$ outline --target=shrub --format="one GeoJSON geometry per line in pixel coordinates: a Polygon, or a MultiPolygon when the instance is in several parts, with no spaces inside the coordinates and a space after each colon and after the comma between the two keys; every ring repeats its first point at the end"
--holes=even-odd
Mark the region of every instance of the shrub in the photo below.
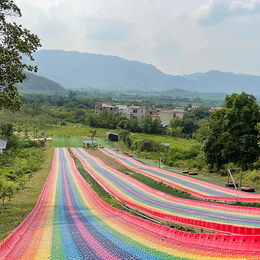
{"type": "Polygon", "coordinates": [[[22,144],[24,148],[37,147],[41,147],[41,143],[37,142],[39,141],[31,140],[24,140],[22,144]]]}

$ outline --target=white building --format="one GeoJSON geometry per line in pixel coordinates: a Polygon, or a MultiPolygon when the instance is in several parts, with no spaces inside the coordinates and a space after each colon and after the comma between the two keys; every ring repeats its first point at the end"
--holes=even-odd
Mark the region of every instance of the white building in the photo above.
{"type": "Polygon", "coordinates": [[[125,111],[129,111],[129,108],[126,106],[128,105],[118,104],[115,106],[118,107],[119,112],[125,111]]]}
{"type": "Polygon", "coordinates": [[[145,117],[146,108],[145,107],[131,106],[129,108],[129,112],[131,113],[133,118],[139,117],[138,118],[138,122],[140,125],[142,117],[145,117]]]}
{"type": "Polygon", "coordinates": [[[160,111],[160,115],[161,123],[164,125],[169,125],[170,121],[175,118],[178,118],[183,119],[183,117],[186,112],[184,109],[179,108],[175,108],[173,109],[163,109],[160,111]]]}

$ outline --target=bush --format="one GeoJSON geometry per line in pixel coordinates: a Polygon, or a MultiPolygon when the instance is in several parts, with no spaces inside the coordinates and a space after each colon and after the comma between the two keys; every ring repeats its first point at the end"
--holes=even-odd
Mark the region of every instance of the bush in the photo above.
{"type": "Polygon", "coordinates": [[[37,147],[41,147],[41,143],[37,142],[39,141],[31,140],[24,140],[22,144],[24,148],[37,147]]]}
{"type": "Polygon", "coordinates": [[[155,152],[162,151],[164,150],[164,146],[163,146],[159,143],[154,140],[145,140],[141,142],[140,147],[139,146],[140,151],[155,152]]]}

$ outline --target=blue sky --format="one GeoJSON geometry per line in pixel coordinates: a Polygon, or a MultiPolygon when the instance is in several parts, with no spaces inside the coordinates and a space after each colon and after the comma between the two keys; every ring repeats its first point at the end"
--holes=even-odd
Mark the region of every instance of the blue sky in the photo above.
{"type": "Polygon", "coordinates": [[[175,75],[189,74],[196,72],[206,72],[213,69],[217,70],[260,75],[260,35],[259,31],[260,17],[260,0],[182,0],[46,0],[42,1],[30,0],[15,0],[16,4],[21,8],[23,17],[16,20],[41,38],[43,49],[58,49],[70,51],[76,51],[118,56],[130,60],[137,60],[141,62],[152,64],[165,73],[175,75]]]}

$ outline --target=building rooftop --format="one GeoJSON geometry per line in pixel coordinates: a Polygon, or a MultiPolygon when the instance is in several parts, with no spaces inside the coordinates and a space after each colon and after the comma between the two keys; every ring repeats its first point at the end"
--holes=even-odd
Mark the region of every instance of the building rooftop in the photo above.
{"type": "Polygon", "coordinates": [[[145,109],[145,107],[134,106],[130,106],[131,109],[145,109]]]}
{"type": "Polygon", "coordinates": [[[172,110],[162,110],[158,113],[167,113],[171,114],[172,112],[172,114],[175,113],[186,113],[186,111],[172,110]]]}
{"type": "Polygon", "coordinates": [[[0,150],[5,149],[6,149],[7,141],[8,140],[0,139],[0,150]]]}
{"type": "Polygon", "coordinates": [[[113,135],[117,135],[118,137],[118,134],[116,133],[110,132],[106,132],[107,135],[112,134],[113,135]]]}

